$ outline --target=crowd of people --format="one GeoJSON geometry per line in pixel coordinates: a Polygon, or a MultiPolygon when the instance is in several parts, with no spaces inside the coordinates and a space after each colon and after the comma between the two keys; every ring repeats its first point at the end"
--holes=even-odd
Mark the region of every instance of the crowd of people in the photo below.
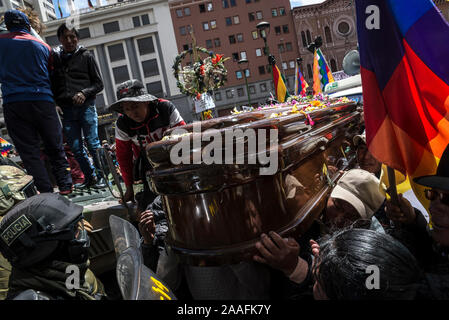
{"type": "MultiPolygon", "coordinates": [[[[425,195],[429,201],[430,222],[400,193],[396,202],[379,189],[382,165],[369,152],[364,134],[353,136],[353,144],[356,148],[358,167],[344,172],[328,197],[325,209],[309,231],[300,238],[285,237],[273,231],[261,235],[255,246],[257,250],[252,261],[214,267],[200,267],[183,264],[175,254],[166,248],[165,237],[169,227],[161,198],[152,192],[147,183],[145,174],[150,165],[144,153],[146,144],[160,140],[167,129],[185,124],[174,104],[146,93],[141,82],[134,79],[118,85],[117,100],[109,109],[120,114],[116,123],[116,155],[126,190],[122,202],[137,200],[137,225],[142,238],[142,253],[145,265],[156,273],[180,298],[191,299],[361,299],[449,299],[449,148],[444,152],[435,175],[416,178],[415,182],[428,188],[425,195]],[[145,185],[142,193],[134,195],[133,184],[140,179],[145,185]]],[[[33,176],[39,194],[24,200],[10,209],[2,218],[0,224],[0,267],[4,266],[4,257],[10,264],[10,270],[0,268],[0,292],[9,299],[47,300],[52,299],[108,299],[107,290],[89,269],[88,254],[90,225],[83,219],[82,208],[63,196],[72,193],[73,184],[68,161],[63,149],[63,134],[84,176],[84,182],[74,186],[78,188],[100,187],[104,185],[103,173],[95,155],[100,146],[94,96],[103,89],[100,72],[91,54],[78,44],[79,33],[63,24],[57,34],[62,46],[53,49],[30,34],[30,22],[25,14],[17,10],[5,12],[5,22],[10,33],[0,36],[0,81],[2,85],[5,119],[8,131],[28,173],[33,176]],[[39,139],[43,141],[60,193],[55,193],[40,158],[39,139]],[[76,266],[82,275],[79,286],[68,287],[66,270],[69,265],[76,266]],[[90,161],[82,144],[83,136],[94,161],[90,161]],[[21,65],[14,62],[17,55],[23,58],[21,65]],[[58,111],[62,116],[62,127],[58,117],[58,111]]]]}

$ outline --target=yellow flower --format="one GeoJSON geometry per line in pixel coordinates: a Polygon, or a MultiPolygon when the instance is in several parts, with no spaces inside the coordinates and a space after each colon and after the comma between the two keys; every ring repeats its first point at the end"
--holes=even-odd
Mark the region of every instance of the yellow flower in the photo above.
{"type": "Polygon", "coordinates": [[[300,112],[299,111],[297,107],[297,104],[295,104],[292,109],[291,112],[291,113],[295,114],[300,112]]]}
{"type": "Polygon", "coordinates": [[[313,101],[311,101],[312,106],[318,107],[323,105],[322,104],[321,101],[315,100],[313,101]]]}

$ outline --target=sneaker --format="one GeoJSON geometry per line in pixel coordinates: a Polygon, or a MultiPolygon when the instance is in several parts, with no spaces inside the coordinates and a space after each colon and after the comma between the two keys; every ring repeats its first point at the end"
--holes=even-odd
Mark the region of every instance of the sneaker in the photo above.
{"type": "Polygon", "coordinates": [[[73,191],[72,187],[70,185],[70,188],[65,188],[60,190],[59,193],[59,194],[65,196],[63,195],[68,195],[72,193],[73,191]]]}
{"type": "Polygon", "coordinates": [[[107,185],[104,179],[105,178],[100,178],[96,183],[91,186],[96,189],[101,189],[106,188],[107,185]]]}

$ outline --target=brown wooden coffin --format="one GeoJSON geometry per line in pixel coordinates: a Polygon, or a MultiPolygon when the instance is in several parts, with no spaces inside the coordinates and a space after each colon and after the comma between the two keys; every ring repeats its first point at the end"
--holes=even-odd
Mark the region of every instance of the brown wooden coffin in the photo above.
{"type": "MultiPolygon", "coordinates": [[[[264,110],[208,120],[201,123],[202,128],[216,129],[224,137],[227,131],[237,129],[278,129],[278,144],[275,148],[278,153],[278,169],[274,175],[260,175],[260,164],[216,164],[171,164],[170,151],[182,138],[191,139],[207,133],[192,133],[192,125],[181,127],[189,132],[174,139],[152,143],[147,148],[147,155],[154,168],[149,176],[153,189],[162,196],[169,223],[167,243],[171,249],[185,258],[188,263],[199,265],[212,265],[238,262],[252,257],[255,252],[254,246],[261,233],[273,230],[283,235],[292,234],[296,236],[305,232],[323,209],[331,188],[330,184],[338,179],[340,174],[337,169],[346,169],[355,157],[352,138],[359,131],[360,113],[356,111],[356,104],[351,102],[311,112],[314,125],[310,126],[304,114],[288,112],[293,106],[271,110],[264,110]],[[270,118],[273,112],[286,112],[286,115],[270,118]],[[327,168],[328,178],[325,173],[327,168]]],[[[245,161],[252,152],[245,143],[245,161]]],[[[209,142],[203,142],[201,146],[202,152],[209,142]]]]}

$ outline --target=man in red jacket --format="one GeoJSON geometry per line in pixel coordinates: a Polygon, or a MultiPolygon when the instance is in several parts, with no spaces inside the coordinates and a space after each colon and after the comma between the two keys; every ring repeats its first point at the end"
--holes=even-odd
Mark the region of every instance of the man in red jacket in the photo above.
{"type": "Polygon", "coordinates": [[[162,137],[165,130],[177,126],[186,125],[174,104],[167,100],[160,99],[145,92],[143,85],[139,80],[133,79],[120,84],[117,89],[117,99],[119,100],[110,106],[108,110],[117,112],[121,114],[116,121],[115,138],[116,136],[116,154],[124,182],[126,186],[126,190],[124,198],[125,201],[133,201],[134,197],[133,184],[134,180],[133,173],[133,156],[136,160],[139,155],[141,146],[144,148],[148,143],[159,141],[162,137]]]}

